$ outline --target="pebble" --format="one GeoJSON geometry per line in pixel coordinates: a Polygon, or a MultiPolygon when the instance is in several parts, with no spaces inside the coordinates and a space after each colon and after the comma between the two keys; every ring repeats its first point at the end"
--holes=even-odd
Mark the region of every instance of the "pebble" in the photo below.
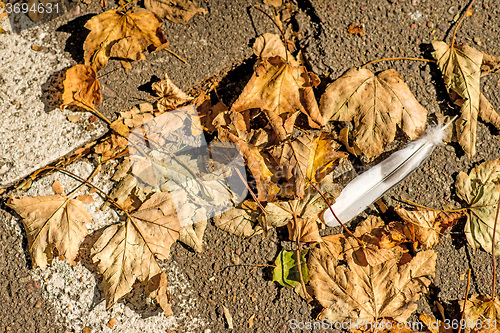
{"type": "Polygon", "coordinates": [[[427,24],[427,27],[431,29],[433,29],[435,26],[435,24],[431,21],[430,20],[427,24]]]}
{"type": "Polygon", "coordinates": [[[453,15],[457,13],[457,8],[455,6],[451,6],[448,10],[448,13],[451,15],[453,15]]]}
{"type": "Polygon", "coordinates": [[[223,315],[224,311],[223,307],[222,306],[218,306],[216,310],[218,315],[221,316],[223,315]]]}
{"type": "Polygon", "coordinates": [[[38,300],[34,306],[36,308],[40,308],[41,306],[41,302],[39,301],[38,300]]]}
{"type": "Polygon", "coordinates": [[[214,311],[210,311],[209,314],[210,317],[212,321],[216,321],[217,320],[217,316],[215,312],[214,311]]]}

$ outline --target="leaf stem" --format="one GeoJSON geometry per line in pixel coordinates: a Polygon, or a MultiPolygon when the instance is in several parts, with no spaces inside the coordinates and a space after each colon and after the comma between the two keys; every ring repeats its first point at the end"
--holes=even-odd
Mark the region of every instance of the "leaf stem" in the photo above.
{"type": "Polygon", "coordinates": [[[188,64],[186,60],[185,60],[173,51],[167,48],[165,48],[166,51],[170,53],[175,57],[177,58],[185,64],[188,64]]]}
{"type": "Polygon", "coordinates": [[[391,57],[389,58],[385,58],[373,60],[361,66],[361,68],[364,68],[369,65],[378,62],[395,60],[409,60],[427,62],[436,63],[436,61],[434,60],[422,58],[404,57],[391,57]]]}
{"type": "MultiPolygon", "coordinates": [[[[464,302],[464,305],[461,312],[461,319],[460,321],[461,323],[464,318],[465,314],[466,301],[467,302],[469,290],[471,277],[471,270],[469,267],[468,272],[468,276],[466,290],[464,302]]],[[[461,333],[462,325],[460,325],[458,331],[458,333],[461,333]]]]}
{"type": "Polygon", "coordinates": [[[467,12],[471,7],[475,0],[472,0],[469,4],[465,11],[464,11],[462,16],[461,17],[454,30],[454,31],[450,45],[451,45],[452,48],[454,45],[455,40],[457,31],[460,26],[462,23],[465,17],[467,12]]]}
{"type": "Polygon", "coordinates": [[[366,246],[365,242],[364,242],[357,237],[341,222],[331,207],[331,206],[326,198],[320,190],[311,182],[310,185],[312,185],[315,189],[321,196],[325,202],[328,206],[329,209],[333,215],[339,223],[350,236],[356,239],[356,240],[361,247],[365,248],[366,246]]]}
{"type": "Polygon", "coordinates": [[[492,242],[492,255],[493,271],[491,300],[493,300],[495,297],[496,276],[496,267],[495,246],[495,241],[496,231],[500,209],[500,196],[497,205],[496,215],[493,229],[492,242]]]}
{"type": "Polygon", "coordinates": [[[287,61],[288,63],[288,53],[287,42],[284,33],[282,29],[274,19],[267,13],[257,5],[253,6],[269,18],[277,28],[280,33],[283,43],[285,50],[286,63],[287,61]]]}
{"type": "Polygon", "coordinates": [[[40,170],[42,170],[46,169],[47,170],[56,170],[66,174],[70,176],[95,189],[104,196],[116,207],[122,211],[130,218],[130,215],[129,215],[127,210],[125,209],[106,193],[102,190],[93,184],[79,176],[67,170],[57,167],[48,166],[40,170]]]}

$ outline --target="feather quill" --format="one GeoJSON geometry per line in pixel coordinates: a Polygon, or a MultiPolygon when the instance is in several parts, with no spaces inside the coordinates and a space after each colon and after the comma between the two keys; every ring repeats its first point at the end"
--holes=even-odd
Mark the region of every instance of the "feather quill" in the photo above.
{"type": "MultiPolygon", "coordinates": [[[[358,176],[348,183],[334,203],[331,207],[335,214],[342,223],[348,222],[366,209],[370,205],[382,196],[386,192],[403,180],[423,163],[430,155],[436,146],[442,144],[446,135],[445,130],[453,121],[454,119],[444,126],[437,126],[427,130],[425,135],[409,144],[405,148],[394,153],[386,159],[358,176]]],[[[334,227],[340,225],[329,208],[323,213],[323,219],[327,225],[334,227]]]]}

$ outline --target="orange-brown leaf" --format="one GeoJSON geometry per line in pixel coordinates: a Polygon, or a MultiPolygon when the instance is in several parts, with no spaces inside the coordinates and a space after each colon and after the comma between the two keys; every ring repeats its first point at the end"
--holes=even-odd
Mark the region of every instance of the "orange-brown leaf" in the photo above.
{"type": "Polygon", "coordinates": [[[63,109],[67,106],[74,105],[88,110],[96,105],[100,104],[101,100],[100,84],[97,79],[95,70],[91,66],[78,64],[70,68],[66,71],[65,79],[63,82],[64,92],[63,90],[61,109],[63,109]]]}

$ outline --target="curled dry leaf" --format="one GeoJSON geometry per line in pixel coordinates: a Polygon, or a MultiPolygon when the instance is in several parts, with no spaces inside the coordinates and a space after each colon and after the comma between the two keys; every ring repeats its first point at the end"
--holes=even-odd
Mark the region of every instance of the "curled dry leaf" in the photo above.
{"type": "Polygon", "coordinates": [[[22,221],[26,231],[29,245],[29,250],[33,263],[33,267],[45,267],[49,261],[53,259],[54,249],[57,249],[58,254],[64,256],[70,264],[75,264],[79,249],[80,244],[87,234],[87,229],[84,223],[90,223],[92,219],[81,201],[74,199],[70,199],[63,195],[59,194],[57,195],[14,198],[9,199],[7,205],[17,212],[22,217],[22,221]]]}
{"type": "Polygon", "coordinates": [[[145,8],[152,12],[160,18],[162,19],[165,18],[175,23],[187,24],[190,19],[195,15],[199,14],[204,15],[208,13],[206,10],[198,6],[194,1],[188,0],[145,0],[144,2],[145,8]]]}
{"type": "MultiPolygon", "coordinates": [[[[496,209],[500,194],[500,159],[484,162],[473,168],[468,175],[463,172],[459,173],[455,183],[457,195],[469,205],[469,212],[465,230],[466,237],[470,245],[474,248],[482,247],[486,251],[491,253],[493,244],[492,243],[493,229],[495,221],[496,209]]],[[[500,231],[498,227],[494,252],[499,253],[500,249],[500,231]]]]}
{"type": "Polygon", "coordinates": [[[102,286],[104,291],[108,309],[120,299],[132,290],[132,286],[136,281],[147,282],[162,272],[157,260],[167,260],[171,245],[178,239],[181,228],[170,193],[159,192],[154,194],[134,213],[127,218],[125,222],[111,225],[105,229],[92,248],[93,261],[97,263],[98,270],[103,276],[102,286]]]}
{"type": "Polygon", "coordinates": [[[125,12],[119,9],[107,11],[99,15],[93,17],[85,24],[85,28],[91,30],[83,45],[85,64],[91,66],[97,71],[105,67],[110,57],[116,57],[127,60],[137,60],[146,59],[142,52],[147,48],[153,47],[157,49],[166,45],[166,40],[160,29],[160,22],[151,12],[141,9],[130,10],[125,12]]]}
{"type": "Polygon", "coordinates": [[[461,218],[465,215],[465,212],[447,212],[443,211],[419,208],[416,210],[410,211],[399,206],[395,207],[395,211],[405,222],[405,227],[404,234],[412,241],[421,244],[424,249],[428,249],[432,248],[438,244],[439,240],[446,230],[451,227],[461,218]]]}
{"type": "Polygon", "coordinates": [[[237,207],[226,211],[214,217],[214,225],[227,232],[243,237],[251,237],[262,232],[261,228],[257,222],[257,218],[260,214],[260,213],[255,202],[250,200],[246,200],[237,207]]]}
{"type": "Polygon", "coordinates": [[[91,66],[79,64],[67,69],[63,83],[63,89],[61,109],[63,109],[68,106],[72,105],[83,108],[88,110],[96,105],[100,104],[101,100],[100,84],[96,76],[96,71],[91,66]]]}
{"type": "MultiPolygon", "coordinates": [[[[336,152],[341,147],[333,138],[333,136],[326,133],[316,134],[310,134],[302,135],[292,140],[289,139],[281,144],[272,148],[271,153],[287,181],[293,179],[294,192],[292,196],[301,197],[305,196],[306,184],[307,181],[318,183],[337,166],[342,158],[346,158],[348,154],[344,152],[336,152]]],[[[283,196],[288,196],[288,193],[279,193],[283,196]]]]}
{"type": "Polygon", "coordinates": [[[292,131],[297,115],[301,112],[316,120],[311,115],[319,115],[318,108],[311,88],[319,83],[319,79],[312,73],[307,72],[306,68],[298,63],[285,49],[282,43],[278,42],[279,37],[267,34],[258,38],[254,50],[255,54],[262,57],[255,65],[254,74],[230,109],[239,112],[253,108],[262,109],[279,140],[284,140],[292,131]]]}
{"type": "Polygon", "coordinates": [[[403,323],[417,307],[417,303],[421,293],[426,291],[432,280],[435,271],[436,253],[430,250],[420,252],[407,263],[399,266],[397,260],[393,257],[375,266],[368,265],[364,266],[358,265],[355,261],[350,242],[341,242],[345,252],[344,261],[330,255],[330,251],[324,243],[319,243],[319,247],[311,250],[310,257],[308,264],[311,278],[310,283],[314,291],[314,296],[324,308],[319,317],[336,322],[355,321],[359,319],[374,322],[387,317],[403,323]]]}
{"type": "Polygon", "coordinates": [[[162,113],[176,108],[181,105],[187,103],[193,99],[185,93],[180,89],[169,79],[167,74],[165,74],[165,78],[158,82],[153,83],[152,88],[157,94],[160,97],[157,102],[157,106],[158,110],[162,113]]]}
{"type": "Polygon", "coordinates": [[[451,46],[441,41],[432,42],[434,50],[433,55],[436,60],[440,69],[448,92],[453,102],[461,107],[461,116],[456,122],[458,141],[466,153],[471,157],[476,153],[476,136],[478,116],[480,116],[486,121],[491,123],[500,129],[500,117],[480,91],[480,85],[481,67],[483,60],[483,53],[471,47],[465,46],[451,46]]]}
{"type": "Polygon", "coordinates": [[[356,146],[369,158],[374,158],[382,153],[386,145],[394,140],[397,124],[412,139],[416,139],[425,129],[427,114],[427,110],[418,102],[397,72],[393,69],[387,70],[377,75],[367,69],[359,69],[353,68],[328,86],[320,101],[320,111],[325,123],[330,120],[341,121],[354,121],[354,133],[356,146]]]}

